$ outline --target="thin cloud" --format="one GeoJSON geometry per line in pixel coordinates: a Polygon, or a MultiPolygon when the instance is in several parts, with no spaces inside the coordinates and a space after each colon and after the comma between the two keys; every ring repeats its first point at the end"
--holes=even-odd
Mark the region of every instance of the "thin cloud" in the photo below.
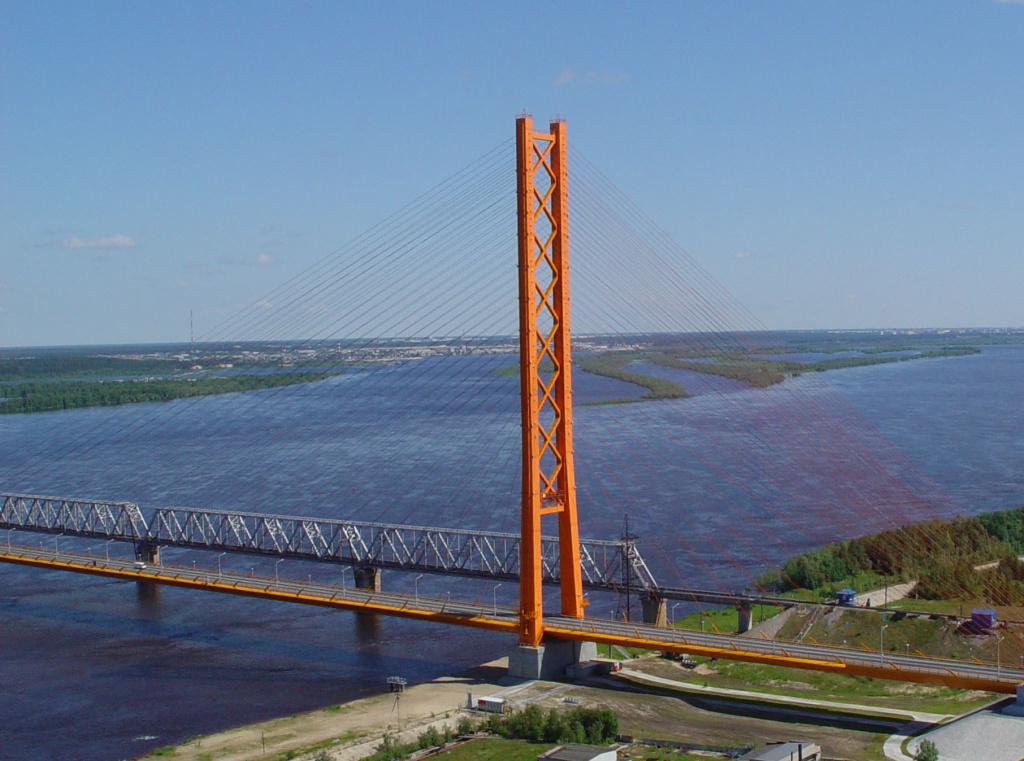
{"type": "Polygon", "coordinates": [[[138,243],[132,238],[126,235],[120,234],[115,234],[106,237],[91,239],[82,238],[78,236],[69,236],[58,241],[55,245],[65,248],[85,248],[94,249],[117,248],[130,248],[137,247],[138,243]]]}
{"type": "Polygon", "coordinates": [[[740,260],[754,257],[757,255],[753,252],[747,251],[738,251],[733,254],[733,257],[740,260]]]}
{"type": "Polygon", "coordinates": [[[277,262],[271,255],[265,253],[261,253],[252,258],[248,258],[240,259],[228,256],[224,256],[220,258],[220,264],[227,266],[243,266],[250,267],[271,265],[277,262]]]}
{"type": "Polygon", "coordinates": [[[569,86],[580,87],[603,86],[613,86],[627,81],[626,75],[621,73],[582,71],[568,68],[564,68],[556,78],[553,83],[555,87],[565,87],[569,86]]]}
{"type": "Polygon", "coordinates": [[[254,302],[253,307],[261,309],[272,309],[275,305],[271,302],[263,300],[263,301],[254,302]]]}

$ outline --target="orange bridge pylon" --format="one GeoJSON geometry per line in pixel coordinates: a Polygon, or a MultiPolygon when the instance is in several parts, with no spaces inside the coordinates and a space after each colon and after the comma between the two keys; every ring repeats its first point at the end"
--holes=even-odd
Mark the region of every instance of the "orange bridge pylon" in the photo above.
{"type": "Polygon", "coordinates": [[[581,579],[572,438],[568,233],[567,152],[565,123],[559,119],[550,123],[550,132],[534,132],[532,117],[524,115],[517,118],[517,175],[521,393],[522,405],[522,490],[520,584],[520,643],[538,646],[544,634],[542,588],[541,527],[543,515],[556,514],[562,615],[582,617],[584,604],[581,579]]]}

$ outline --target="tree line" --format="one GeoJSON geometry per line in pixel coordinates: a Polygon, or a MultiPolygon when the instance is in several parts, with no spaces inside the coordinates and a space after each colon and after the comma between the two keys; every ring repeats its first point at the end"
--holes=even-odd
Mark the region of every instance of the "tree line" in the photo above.
{"type": "Polygon", "coordinates": [[[778,569],[763,573],[758,580],[759,587],[781,591],[807,590],[821,598],[831,597],[837,588],[851,584],[854,579],[874,576],[890,583],[918,579],[915,595],[927,599],[960,599],[983,600],[998,605],[1024,605],[1024,564],[1017,559],[1024,551],[1024,506],[1012,510],[969,517],[959,516],[947,521],[937,519],[838,542],[790,558],[778,569]],[[998,566],[978,572],[975,566],[998,560],[998,566]]]}
{"type": "Polygon", "coordinates": [[[607,745],[615,741],[618,731],[618,717],[609,709],[589,708],[577,706],[566,712],[552,708],[546,713],[535,704],[508,714],[493,714],[482,720],[462,715],[454,730],[447,727],[439,730],[431,726],[410,743],[400,743],[391,735],[385,735],[378,750],[363,761],[393,761],[406,758],[417,751],[439,746],[456,738],[483,731],[505,738],[550,743],[586,743],[596,745],[607,745]]]}
{"type": "Polygon", "coordinates": [[[321,372],[275,373],[253,375],[232,375],[223,377],[126,379],[114,381],[65,381],[7,384],[0,385],[0,414],[39,412],[95,406],[108,406],[142,402],[163,401],[179,398],[237,392],[291,385],[319,380],[329,374],[321,372]]]}
{"type": "Polygon", "coordinates": [[[65,354],[52,357],[35,357],[8,359],[0,361],[0,382],[57,377],[84,377],[102,375],[114,376],[168,374],[187,369],[188,363],[183,361],[163,359],[132,359],[116,357],[65,354]]]}

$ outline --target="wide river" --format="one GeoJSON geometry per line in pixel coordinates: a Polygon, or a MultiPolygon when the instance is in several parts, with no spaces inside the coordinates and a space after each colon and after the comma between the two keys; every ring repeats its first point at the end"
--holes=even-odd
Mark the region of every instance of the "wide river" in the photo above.
{"type": "MultiPolygon", "coordinates": [[[[768,390],[744,389],[691,373],[681,381],[703,392],[693,399],[628,405],[577,405],[576,426],[582,535],[614,539],[626,514],[654,576],[667,583],[736,590],[793,552],[920,517],[1005,509],[1024,504],[1024,346],[993,346],[974,356],[898,363],[804,376],[768,390]]],[[[0,418],[0,491],[130,500],[145,507],[171,504],[511,531],[517,530],[516,379],[493,372],[509,358],[455,357],[396,365],[283,391],[0,418]]],[[[382,690],[389,674],[420,681],[496,657],[512,644],[506,636],[165,588],[143,595],[134,584],[0,565],[0,759],[102,761],[131,758],[157,746],[242,723],[335,703],[382,690]]],[[[515,588],[422,578],[418,592],[514,601],[515,588]]],[[[577,377],[578,403],[622,395],[621,383],[577,377]]],[[[281,574],[339,581],[338,569],[284,565],[281,574]]],[[[273,564],[228,556],[223,565],[273,575],[273,564]]],[[[167,552],[169,562],[216,565],[211,555],[167,552]]],[[[411,589],[412,579],[385,573],[388,588],[411,589]]],[[[593,613],[608,616],[617,603],[594,598],[593,613]]],[[[75,545],[65,538],[66,546],[105,552],[103,543],[75,545]]],[[[41,541],[15,532],[10,541],[41,541]]]]}

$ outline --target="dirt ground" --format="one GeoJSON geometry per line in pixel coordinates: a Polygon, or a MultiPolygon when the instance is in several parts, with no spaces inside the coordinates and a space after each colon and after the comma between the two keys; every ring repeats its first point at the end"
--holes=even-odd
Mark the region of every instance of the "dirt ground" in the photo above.
{"type": "Polygon", "coordinates": [[[479,697],[503,690],[496,682],[507,673],[505,660],[501,659],[462,673],[407,688],[396,702],[396,695],[388,693],[310,712],[245,726],[198,738],[170,749],[161,749],[142,758],[148,761],[171,758],[186,761],[271,761],[286,758],[304,759],[312,757],[313,752],[299,753],[322,744],[336,761],[354,761],[372,753],[385,732],[400,732],[401,738],[414,739],[431,724],[455,723],[457,707],[465,705],[468,691],[479,697]]]}

